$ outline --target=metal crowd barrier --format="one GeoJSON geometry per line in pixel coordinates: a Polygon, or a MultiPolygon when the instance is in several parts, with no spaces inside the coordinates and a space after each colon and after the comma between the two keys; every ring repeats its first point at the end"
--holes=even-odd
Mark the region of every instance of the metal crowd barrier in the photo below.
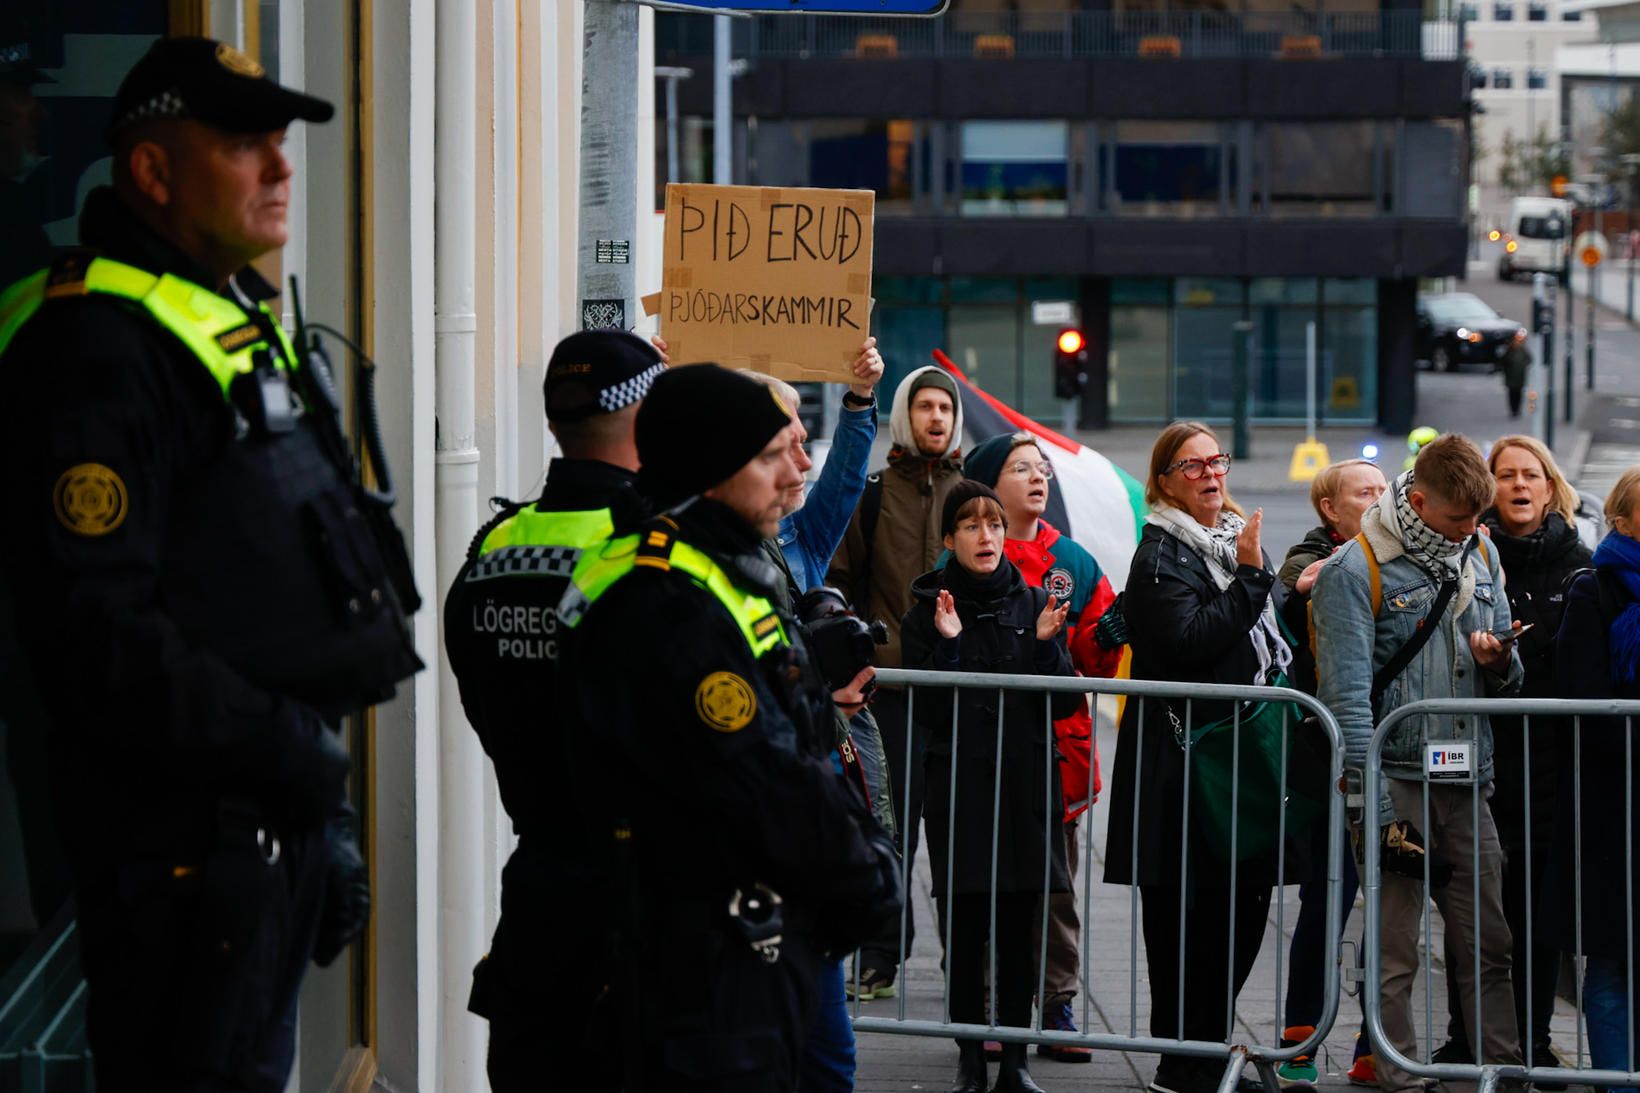
{"type": "MultiPolygon", "coordinates": [[[[1281,1047],[1283,1024],[1278,1001],[1268,1044],[1159,1038],[1138,1033],[1140,923],[1139,886],[1130,886],[1127,1034],[1090,1032],[1090,914],[1082,913],[1079,945],[1083,1032],[1043,1029],[1040,1005],[1031,1028],[996,1024],[996,901],[997,839],[1002,765],[999,761],[993,795],[988,981],[991,985],[986,1025],[951,1021],[949,976],[945,981],[942,1020],[909,1019],[903,981],[895,1017],[862,1016],[856,988],[853,1023],[856,1031],[1020,1043],[1075,1046],[1227,1061],[1220,1093],[1232,1093],[1249,1063],[1258,1069],[1268,1090],[1279,1089],[1274,1066],[1299,1056],[1313,1056],[1335,1022],[1339,1001],[1339,930],[1326,930],[1324,1008],[1312,1034],[1300,1044],[1281,1047]]],[[[879,684],[906,688],[908,724],[915,715],[916,691],[932,687],[952,691],[952,786],[949,822],[955,828],[960,705],[956,700],[958,690],[1069,692],[1125,696],[1140,703],[1141,722],[1146,702],[1159,699],[1184,700],[1183,737],[1190,740],[1196,700],[1235,700],[1231,859],[1236,860],[1240,807],[1241,701],[1288,701],[1314,717],[1326,734],[1329,751],[1329,787],[1339,787],[1343,770],[1342,736],[1332,713],[1312,696],[1288,688],[879,668],[879,684]]],[[[1345,797],[1335,789],[1327,793],[1326,923],[1338,922],[1342,880],[1340,847],[1345,831],[1345,797]]],[[[906,968],[907,922],[912,913],[910,831],[914,818],[908,818],[900,834],[907,899],[900,919],[899,967],[906,968]]],[[[1045,853],[1036,998],[1045,999],[1051,861],[1045,853]]],[[[1181,808],[1184,822],[1180,880],[1181,892],[1188,882],[1190,857],[1190,763],[1187,749],[1181,808]]],[[[913,733],[907,731],[906,754],[889,763],[901,801],[909,799],[913,733]]],[[[1285,989],[1283,904],[1277,897],[1275,995],[1279,1001],[1285,989]]],[[[1083,908],[1091,909],[1092,839],[1090,831],[1079,844],[1083,908]]],[[[1043,839],[1051,843],[1057,804],[1051,795],[1056,748],[1047,747],[1044,777],[1051,798],[1043,839]]],[[[1179,934],[1180,968],[1178,1028],[1184,1027],[1184,907],[1181,901],[1179,934]]],[[[1285,785],[1295,719],[1283,714],[1281,778],[1285,785]]],[[[1285,874],[1286,816],[1282,807],[1278,826],[1277,879],[1285,874]]],[[[1233,958],[1226,981],[1226,1025],[1234,1030],[1233,958]]],[[[955,854],[947,853],[945,906],[952,907],[955,854]]],[[[1232,868],[1228,930],[1234,952],[1236,869],[1232,868]]],[[[1141,795],[1134,793],[1134,858],[1136,863],[1141,795]]],[[[950,952],[953,914],[945,914],[943,947],[950,952]]],[[[999,753],[1005,728],[1000,701],[995,734],[999,753]]],[[[1047,740],[1054,740],[1051,706],[1045,710],[1047,740]]],[[[1143,785],[1142,753],[1133,776],[1143,785]]],[[[1106,1013],[1116,1009],[1105,998],[1100,1006],[1106,1013]]],[[[855,974],[858,989],[859,959],[856,953],[855,974]]]]}
{"type": "MultiPolygon", "coordinates": [[[[1526,1029],[1517,1029],[1522,1062],[1432,1063],[1435,1025],[1430,898],[1421,900],[1421,962],[1424,985],[1422,1058],[1409,1058],[1394,1047],[1383,1026],[1381,982],[1383,975],[1380,839],[1364,836],[1364,867],[1361,877],[1366,904],[1365,956],[1367,989],[1362,992],[1366,1032],[1382,1067],[1385,1059],[1417,1078],[1479,1083],[1479,1093],[1491,1093],[1501,1080],[1593,1085],[1597,1087],[1640,1086],[1636,1055],[1640,1047],[1629,1034],[1626,1071],[1585,1067],[1582,756],[1586,729],[1605,731],[1607,726],[1584,726],[1589,717],[1621,717],[1624,721],[1624,796],[1626,873],[1621,901],[1627,915],[1627,938],[1635,934],[1633,831],[1635,801],[1632,771],[1634,717],[1640,714],[1640,701],[1537,699],[1437,699],[1407,703],[1386,715],[1371,738],[1363,782],[1366,831],[1375,834],[1384,745],[1393,729],[1414,717],[1425,718],[1420,740],[1427,746],[1430,716],[1521,716],[1525,802],[1525,914],[1528,955],[1538,934],[1533,923],[1540,882],[1532,876],[1531,739],[1533,717],[1553,719],[1539,731],[1571,732],[1571,748],[1560,755],[1573,764],[1573,825],[1575,905],[1577,1045],[1573,1066],[1540,1066],[1532,1040],[1532,961],[1527,958],[1526,1029]]],[[[1473,931],[1474,1014],[1464,1014],[1472,1053],[1482,1056],[1484,1018],[1480,924],[1473,931]]],[[[1420,778],[1421,816],[1413,819],[1427,840],[1431,831],[1429,777],[1420,778]]],[[[1634,1028],[1635,953],[1629,948],[1626,973],[1628,1028],[1634,1028]]],[[[1469,791],[1472,822],[1478,829],[1483,787],[1474,778],[1453,784],[1469,791]]],[[[1472,904],[1479,912],[1481,900],[1479,840],[1471,858],[1472,904]]],[[[1430,893],[1431,862],[1425,854],[1423,883],[1426,896],[1430,893]]],[[[1553,817],[1539,817],[1536,822],[1554,822],[1553,817]]]]}

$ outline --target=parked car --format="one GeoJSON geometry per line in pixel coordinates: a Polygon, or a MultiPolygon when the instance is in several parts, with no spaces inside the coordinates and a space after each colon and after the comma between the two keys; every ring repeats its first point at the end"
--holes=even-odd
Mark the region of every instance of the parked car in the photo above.
{"type": "Polygon", "coordinates": [[[1417,353],[1420,360],[1427,361],[1434,370],[1444,372],[1464,364],[1486,364],[1495,372],[1516,337],[1525,338],[1527,331],[1518,322],[1500,317],[1489,305],[1470,293],[1448,293],[1420,297],[1417,306],[1417,353]]]}

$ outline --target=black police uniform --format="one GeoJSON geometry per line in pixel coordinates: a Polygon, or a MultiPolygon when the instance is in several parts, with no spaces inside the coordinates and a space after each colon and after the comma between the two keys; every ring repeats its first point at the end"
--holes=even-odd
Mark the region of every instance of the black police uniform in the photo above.
{"type": "MultiPolygon", "coordinates": [[[[317,943],[331,956],[361,928],[368,883],[352,839],[344,788],[349,762],[334,727],[343,715],[391,695],[395,685],[420,667],[377,540],[364,525],[353,483],[320,443],[318,415],[301,412],[288,433],[253,430],[200,357],[135,301],[78,289],[67,267],[0,356],[0,429],[13,447],[0,472],[0,506],[11,516],[0,549],[22,640],[50,721],[50,768],[56,819],[75,875],[90,1040],[103,1093],[133,1088],[282,1090],[293,1059],[296,993],[317,943]]],[[[212,283],[183,253],[144,226],[108,189],[89,197],[81,222],[82,241],[103,257],[203,286],[212,283]]],[[[273,295],[247,268],[222,294],[273,295]]],[[[233,334],[234,339],[263,338],[271,355],[283,352],[269,327],[233,334]]]]}
{"type": "Polygon", "coordinates": [[[488,1073],[495,1092],[540,1089],[544,1065],[562,1079],[564,1064],[587,1059],[585,1022],[608,978],[604,931],[580,900],[600,884],[582,855],[574,853],[581,827],[569,788],[578,775],[567,761],[561,734],[558,652],[564,634],[555,614],[575,561],[576,551],[531,545],[482,550],[494,529],[524,516],[607,513],[610,530],[634,527],[648,512],[630,471],[599,461],[558,458],[551,462],[542,496],[530,505],[508,507],[480,530],[445,602],[445,643],[465,711],[495,766],[500,795],[520,840],[502,876],[501,914],[489,953],[476,970],[470,1009],[491,1022],[488,1073]]]}
{"type": "Polygon", "coordinates": [[[773,598],[780,576],[760,554],[760,539],[732,509],[701,498],[668,522],[651,522],[640,534],[640,563],[594,601],[567,644],[566,679],[575,681],[579,723],[598,729],[570,733],[577,807],[587,822],[588,852],[614,865],[614,887],[600,912],[618,934],[613,994],[601,1017],[621,1026],[627,1046],[622,1054],[645,1090],[791,1090],[816,1005],[820,961],[848,951],[899,908],[899,880],[892,846],[856,792],[830,766],[834,707],[809,669],[794,620],[782,615],[782,628],[794,639],[755,658],[745,632],[715,593],[684,571],[660,566],[674,538],[711,558],[741,594],[773,598]],[[729,914],[733,894],[755,891],[761,884],[782,897],[779,958],[771,963],[754,950],[745,927],[729,914]]]}

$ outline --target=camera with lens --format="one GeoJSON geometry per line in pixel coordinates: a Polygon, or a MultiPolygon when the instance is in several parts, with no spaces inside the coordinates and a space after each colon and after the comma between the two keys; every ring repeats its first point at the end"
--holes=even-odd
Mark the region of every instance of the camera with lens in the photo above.
{"type": "MultiPolygon", "coordinates": [[[[881,620],[863,621],[851,608],[841,593],[832,587],[818,587],[803,595],[797,602],[797,614],[809,638],[808,643],[814,662],[829,689],[835,691],[844,688],[866,667],[874,663],[874,646],[887,643],[888,635],[886,626],[881,620]]],[[[868,684],[864,691],[868,696],[873,686],[868,684]]]]}

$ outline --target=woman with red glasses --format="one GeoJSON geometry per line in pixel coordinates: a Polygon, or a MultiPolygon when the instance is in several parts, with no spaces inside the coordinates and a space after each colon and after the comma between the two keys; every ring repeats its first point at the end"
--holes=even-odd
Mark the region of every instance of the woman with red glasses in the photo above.
{"type": "MultiPolygon", "coordinates": [[[[1258,954],[1275,876],[1275,852],[1242,859],[1233,885],[1230,865],[1208,849],[1214,833],[1194,809],[1185,843],[1185,754],[1175,729],[1201,728],[1231,714],[1231,703],[1218,700],[1128,699],[1115,753],[1105,881],[1139,886],[1151,992],[1151,1034],[1159,1038],[1228,1042],[1232,1029],[1225,992],[1228,979],[1238,994],[1258,954]]],[[[1207,426],[1186,421],[1167,426],[1154,445],[1145,492],[1151,509],[1128,576],[1123,602],[1135,679],[1247,685],[1268,683],[1292,661],[1276,616],[1274,572],[1260,545],[1261,510],[1245,518],[1226,487],[1231,460],[1207,426]]],[[[1164,1055],[1150,1089],[1156,1093],[1194,1093],[1216,1089],[1224,1063],[1164,1055]]]]}

